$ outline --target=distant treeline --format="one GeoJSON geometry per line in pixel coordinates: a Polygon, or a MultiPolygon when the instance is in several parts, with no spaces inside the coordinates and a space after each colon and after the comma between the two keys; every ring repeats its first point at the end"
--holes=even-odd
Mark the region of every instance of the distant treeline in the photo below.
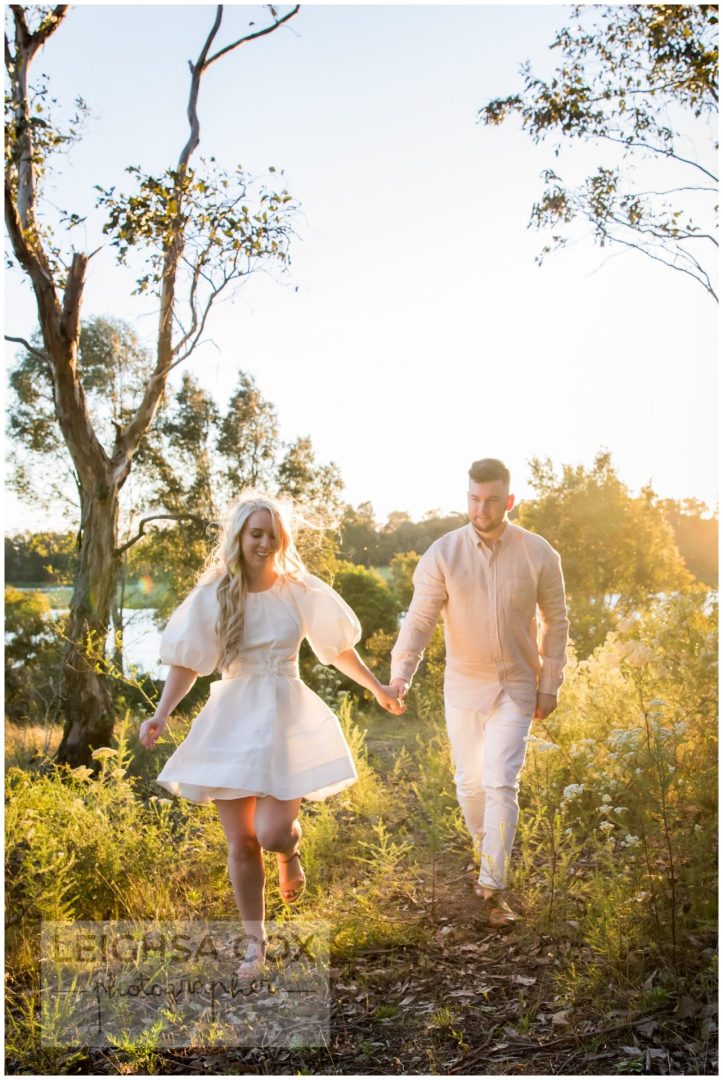
{"type": "Polygon", "coordinates": [[[19,585],[49,585],[71,584],[75,576],[77,561],[77,532],[32,532],[27,531],[5,536],[5,579],[8,584],[19,585]]]}
{"type": "MultiPolygon", "coordinates": [[[[466,514],[441,516],[429,515],[419,522],[413,522],[407,513],[393,512],[383,526],[376,525],[372,504],[366,503],[355,509],[348,506],[342,524],[341,551],[342,557],[360,565],[377,567],[388,565],[395,554],[414,551],[421,555],[432,542],[445,533],[466,523],[466,514]]],[[[676,543],[687,568],[698,580],[712,588],[717,588],[718,576],[718,519],[706,516],[709,512],[705,504],[693,499],[680,501],[660,499],[657,504],[673,529],[676,543]]],[[[513,521],[518,513],[516,507],[509,516],[513,521]]]]}
{"type": "MultiPolygon", "coordinates": [[[[342,522],[338,554],[342,559],[366,567],[386,567],[396,554],[414,551],[421,554],[441,535],[464,524],[467,519],[465,514],[429,515],[416,523],[405,512],[393,512],[382,526],[376,522],[372,505],[365,503],[356,508],[347,507],[342,522]]],[[[75,576],[76,556],[76,532],[25,532],[5,537],[5,576],[8,584],[21,585],[71,584],[75,576]]],[[[718,521],[716,517],[703,516],[707,511],[704,505],[695,500],[660,500],[659,504],[673,530],[677,546],[689,571],[700,581],[712,588],[717,588],[718,562],[718,521]]]]}

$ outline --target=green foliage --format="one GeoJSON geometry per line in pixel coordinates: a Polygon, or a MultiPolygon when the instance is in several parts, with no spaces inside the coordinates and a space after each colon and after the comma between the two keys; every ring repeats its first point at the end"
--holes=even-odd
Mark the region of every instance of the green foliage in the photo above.
{"type": "Polygon", "coordinates": [[[286,447],[284,455],[276,469],[276,482],[279,493],[289,496],[302,505],[318,511],[323,510],[332,515],[340,506],[340,495],[344,485],[338,468],[333,462],[322,466],[317,461],[309,436],[298,438],[286,447]]]}
{"type": "Polygon", "coordinates": [[[535,498],[522,504],[517,521],[522,526],[545,537],[561,555],[571,619],[571,635],[580,656],[587,656],[615,626],[620,615],[644,608],[659,594],[687,588],[693,582],[677,550],[672,530],[649,488],[636,497],[631,496],[616,474],[609,454],[600,452],[591,467],[564,465],[558,474],[549,460],[532,459],[531,466],[535,498]]]}
{"type": "Polygon", "coordinates": [[[718,549],[719,533],[717,517],[709,515],[708,508],[700,500],[690,499],[680,501],[665,499],[658,502],[674,532],[676,543],[688,569],[699,581],[715,589],[718,585],[718,549]]]}
{"type": "MultiPolygon", "coordinates": [[[[49,506],[61,499],[74,504],[76,493],[71,487],[65,446],[57,418],[49,363],[44,359],[42,339],[38,333],[32,338],[36,352],[21,351],[8,377],[12,394],[7,426],[8,434],[15,446],[11,459],[15,467],[11,482],[20,497],[49,506]]],[[[105,316],[88,318],[81,326],[77,358],[77,369],[94,430],[106,451],[111,452],[119,427],[127,423],[138,404],[153,366],[152,357],[133,328],[124,321],[105,316]]]]}
{"type": "Polygon", "coordinates": [[[399,552],[393,556],[390,565],[390,585],[401,610],[406,611],[410,605],[414,590],[413,575],[420,557],[415,550],[406,552],[399,552]]]}
{"type": "Polygon", "coordinates": [[[571,917],[590,950],[587,970],[577,973],[577,985],[588,993],[606,986],[612,969],[630,986],[649,965],[685,970],[691,935],[708,934],[715,922],[715,842],[717,733],[716,726],[716,614],[702,590],[661,601],[643,618],[635,619],[585,661],[575,665],[564,686],[558,710],[543,724],[545,739],[531,741],[523,791],[518,884],[530,897],[536,920],[558,927],[571,917]]]}
{"type": "Polygon", "coordinates": [[[71,530],[64,533],[48,531],[34,532],[24,531],[5,536],[5,580],[16,585],[70,584],[76,571],[77,555],[77,537],[71,530]]]}
{"type": "Polygon", "coordinates": [[[566,244],[570,226],[576,219],[592,225],[595,243],[630,247],[695,279],[715,297],[711,281],[713,266],[716,191],[714,119],[718,109],[717,5],[661,5],[575,6],[568,25],[558,32],[551,46],[562,57],[551,79],[535,77],[528,62],[523,67],[524,88],[517,94],[489,101],[479,114],[486,124],[497,124],[516,114],[535,143],[553,136],[555,157],[566,143],[579,139],[597,145],[604,161],[582,184],[567,186],[551,168],[544,171],[545,190],[532,210],[531,225],[556,230],[539,258],[566,244]]]}
{"type": "Polygon", "coordinates": [[[201,168],[168,169],[160,176],[152,176],[135,165],[125,169],[137,185],[133,194],[117,194],[115,188],[104,189],[96,184],[98,206],[108,214],[103,230],[116,249],[119,263],[125,263],[134,248],[144,253],[149,269],[137,280],[136,293],[142,293],[160,286],[166,252],[183,236],[183,250],[189,273],[190,298],[194,311],[194,321],[181,339],[182,345],[195,336],[197,313],[204,310],[205,304],[197,296],[204,285],[209,295],[232,280],[245,276],[263,262],[273,260],[285,266],[289,260],[288,247],[292,231],[291,222],[297,208],[287,190],[276,191],[260,186],[239,166],[231,173],[223,169],[212,159],[201,162],[201,168]]]}
{"type": "Polygon", "coordinates": [[[274,478],[274,469],[279,447],[279,428],[275,407],[264,399],[252,376],[240,371],[236,390],[229,400],[226,414],[220,424],[217,439],[216,447],[227,463],[225,471],[225,479],[232,490],[239,491],[245,487],[271,489],[274,478]]]}
{"type": "Polygon", "coordinates": [[[334,587],[356,613],[362,626],[362,644],[378,631],[394,633],[397,627],[398,606],[394,596],[379,573],[375,570],[339,562],[334,579],[334,587]]]}
{"type": "Polygon", "coordinates": [[[5,706],[7,715],[14,720],[26,722],[40,718],[45,722],[51,721],[57,712],[62,659],[62,643],[56,623],[50,619],[50,603],[42,592],[24,591],[5,586],[5,655],[6,665],[5,688],[5,706]]]}
{"type": "Polygon", "coordinates": [[[380,529],[376,523],[372,504],[367,502],[359,505],[356,509],[349,505],[345,507],[342,523],[342,535],[340,545],[342,557],[360,565],[381,567],[390,564],[396,554],[415,552],[423,553],[432,542],[447,532],[460,527],[467,522],[466,514],[442,514],[438,511],[431,511],[419,522],[412,522],[405,512],[396,511],[390,514],[386,524],[380,529]]]}

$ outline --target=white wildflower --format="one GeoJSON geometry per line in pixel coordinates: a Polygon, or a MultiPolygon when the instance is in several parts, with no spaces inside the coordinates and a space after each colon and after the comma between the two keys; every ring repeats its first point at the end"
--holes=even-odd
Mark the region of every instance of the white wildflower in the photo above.
{"type": "Polygon", "coordinates": [[[602,795],[602,799],[603,803],[611,803],[612,799],[610,795],[606,793],[602,795]]]}
{"type": "Polygon", "coordinates": [[[112,757],[116,756],[117,751],[115,749],[108,747],[100,747],[93,751],[91,757],[95,760],[104,761],[112,757]]]}
{"type": "Polygon", "coordinates": [[[526,738],[526,742],[536,750],[540,751],[559,750],[559,745],[540,739],[533,735],[528,735],[526,738]]]}
{"type": "Polygon", "coordinates": [[[637,836],[631,834],[627,834],[622,844],[626,847],[635,847],[640,845],[641,841],[637,836]]]}
{"type": "Polygon", "coordinates": [[[698,833],[702,832],[703,828],[701,824],[697,822],[694,826],[694,830],[697,834],[698,833]]]}
{"type": "Polygon", "coordinates": [[[618,806],[614,808],[613,812],[618,815],[620,815],[626,812],[628,808],[624,806],[618,806]]]}
{"type": "Polygon", "coordinates": [[[634,645],[624,658],[629,665],[639,667],[655,659],[655,654],[652,649],[640,643],[634,645]]]}
{"type": "Polygon", "coordinates": [[[84,781],[91,779],[94,775],[92,770],[86,766],[78,766],[72,770],[72,775],[77,779],[84,781]]]}
{"type": "Polygon", "coordinates": [[[599,826],[599,830],[607,834],[611,832],[615,827],[613,823],[608,821],[603,821],[599,826]]]}
{"type": "Polygon", "coordinates": [[[580,794],[584,791],[584,785],[574,783],[569,785],[568,785],[563,789],[562,796],[563,799],[568,800],[580,794]]]}

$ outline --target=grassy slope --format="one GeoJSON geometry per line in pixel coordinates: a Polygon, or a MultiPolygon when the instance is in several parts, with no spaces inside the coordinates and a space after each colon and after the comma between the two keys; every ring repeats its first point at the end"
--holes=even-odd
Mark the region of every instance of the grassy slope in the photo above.
{"type": "MultiPolygon", "coordinates": [[[[663,1051],[670,1072],[712,1072],[710,1038],[701,1039],[701,1002],[676,1017],[670,999],[654,998],[610,969],[615,985],[595,1002],[587,993],[576,994],[570,978],[571,964],[583,969],[596,961],[572,920],[548,924],[532,887],[536,869],[514,898],[528,920],[507,937],[489,930],[479,918],[469,861],[469,847],[456,810],[443,737],[432,719],[417,719],[411,711],[401,720],[374,711],[365,716],[369,765],[356,789],[323,805],[306,805],[303,816],[309,888],[298,914],[329,920],[334,938],[331,975],[333,1007],[331,1041],[326,1050],[190,1049],[159,1053],[138,1047],[54,1057],[55,1072],[229,1074],[481,1073],[488,1074],[592,1073],[658,1071],[663,1051]]],[[[200,872],[189,895],[205,914],[233,917],[229,886],[221,887],[223,844],[211,827],[209,834],[217,847],[204,861],[218,864],[213,883],[200,872]]],[[[156,774],[158,762],[143,757],[138,765],[148,781],[156,774]]],[[[28,1071],[29,1060],[14,1058],[10,1045],[10,1070],[28,1071]]],[[[270,917],[282,911],[275,889],[269,889],[270,917]]],[[[14,741],[10,756],[20,765],[28,756],[14,741]]],[[[210,823],[212,814],[191,819],[210,823]]],[[[154,881],[154,894],[164,886],[154,881]]]]}

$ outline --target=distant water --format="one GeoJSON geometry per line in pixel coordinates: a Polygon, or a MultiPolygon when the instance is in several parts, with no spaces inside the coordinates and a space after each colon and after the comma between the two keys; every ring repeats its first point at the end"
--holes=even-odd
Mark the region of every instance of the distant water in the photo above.
{"type": "MultiPolygon", "coordinates": [[[[158,654],[162,628],[157,627],[154,620],[154,609],[123,609],[124,631],[124,654],[126,670],[131,666],[155,677],[164,677],[168,670],[167,666],[160,664],[158,654]]],[[[68,609],[53,609],[52,615],[66,614],[68,609]]],[[[112,640],[109,634],[108,654],[112,653],[112,640]]]]}
{"type": "Polygon", "coordinates": [[[132,665],[151,675],[164,677],[168,670],[167,666],[160,664],[158,656],[162,627],[157,627],[154,620],[155,611],[151,609],[127,609],[123,611],[124,629],[124,654],[127,666],[132,665]]]}

